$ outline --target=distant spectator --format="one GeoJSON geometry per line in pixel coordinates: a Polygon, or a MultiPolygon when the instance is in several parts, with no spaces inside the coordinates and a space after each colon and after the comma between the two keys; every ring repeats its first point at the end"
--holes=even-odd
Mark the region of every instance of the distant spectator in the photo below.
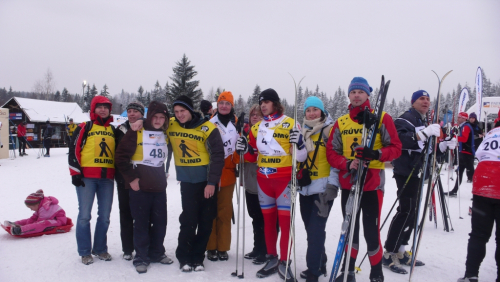
{"type": "Polygon", "coordinates": [[[50,151],[52,135],[54,134],[54,129],[51,125],[49,120],[47,120],[46,123],[46,127],[43,133],[43,145],[46,150],[46,155],[45,153],[44,157],[50,157],[50,151]]]}
{"type": "Polygon", "coordinates": [[[17,128],[17,135],[19,146],[19,156],[28,155],[25,153],[25,149],[27,145],[27,142],[25,137],[26,135],[26,124],[28,124],[24,121],[25,122],[20,123],[17,128]]]}

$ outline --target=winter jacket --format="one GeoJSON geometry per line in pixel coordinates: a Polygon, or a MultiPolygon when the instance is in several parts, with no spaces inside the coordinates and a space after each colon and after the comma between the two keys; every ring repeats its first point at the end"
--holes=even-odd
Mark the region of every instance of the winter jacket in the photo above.
{"type": "Polygon", "coordinates": [[[54,128],[49,124],[47,124],[45,129],[43,133],[43,139],[51,139],[53,134],[54,134],[54,128]]]}
{"type": "MultiPolygon", "coordinates": [[[[116,165],[125,181],[125,188],[130,189],[130,183],[137,178],[139,179],[139,187],[141,191],[148,192],[161,192],[165,190],[167,186],[167,182],[166,178],[164,165],[157,167],[145,165],[140,163],[136,164],[132,164],[132,157],[139,149],[142,157],[143,142],[138,143],[138,137],[143,134],[144,130],[148,131],[161,132],[163,129],[155,129],[151,124],[152,117],[157,113],[167,112],[167,108],[164,104],[156,103],[159,106],[154,106],[152,102],[148,109],[147,118],[144,124],[144,128],[138,131],[128,130],[124,136],[120,138],[119,144],[117,147],[115,161],[116,159],[116,165]]],[[[165,122],[168,122],[168,117],[165,122]]]]}
{"type": "Polygon", "coordinates": [[[26,134],[26,127],[25,127],[21,124],[20,123],[17,127],[17,137],[24,137],[26,134]]]}
{"type": "MultiPolygon", "coordinates": [[[[356,115],[367,107],[371,110],[369,99],[359,107],[349,106],[349,114],[343,116],[336,121],[333,127],[327,143],[327,159],[331,166],[339,170],[339,176],[340,184],[342,189],[351,189],[350,176],[344,177],[348,172],[347,168],[348,159],[343,153],[354,144],[343,144],[342,137],[342,133],[340,129],[339,123],[356,122],[356,115]]],[[[397,158],[401,155],[401,150],[402,146],[400,141],[392,118],[389,114],[384,113],[377,135],[380,135],[380,139],[382,146],[379,150],[380,154],[379,161],[383,163],[391,161],[397,158]]],[[[385,178],[384,169],[380,168],[372,168],[368,169],[363,190],[368,191],[383,189],[385,184],[385,178]]]]}
{"type": "MultiPolygon", "coordinates": [[[[422,117],[420,113],[413,108],[411,108],[405,112],[398,118],[394,122],[399,138],[402,144],[402,152],[399,158],[393,160],[394,174],[405,176],[409,176],[413,172],[412,177],[418,177],[423,165],[425,159],[422,156],[422,150],[425,143],[417,140],[416,131],[422,130],[427,124],[426,120],[422,117]]],[[[426,180],[429,176],[431,165],[427,165],[426,180]]],[[[429,149],[429,161],[432,157],[432,149],[429,149]]],[[[438,148],[437,152],[437,156],[441,156],[443,154],[438,148]]]]}
{"type": "MultiPolygon", "coordinates": [[[[115,146],[117,149],[120,143],[120,142],[128,131],[130,130],[130,124],[128,120],[127,121],[118,126],[115,131],[115,146]]],[[[119,184],[120,184],[124,185],[125,181],[120,171],[118,166],[116,166],[115,169],[115,181],[119,184]]]]}
{"type": "MultiPolygon", "coordinates": [[[[326,190],[327,183],[338,187],[340,186],[339,179],[339,170],[334,168],[330,167],[328,176],[315,179],[311,176],[311,184],[302,188],[299,193],[305,196],[322,193],[326,190]]],[[[328,115],[321,130],[312,134],[311,138],[312,138],[315,145],[324,147],[327,142],[332,128],[334,124],[334,122],[330,115],[328,115]],[[320,131],[322,135],[320,139],[319,144],[317,144],[319,136],[320,131]]],[[[308,162],[308,167],[311,167],[317,164],[320,159],[324,159],[326,162],[326,154],[319,154],[319,150],[316,156],[314,164],[309,164],[310,161],[313,157],[315,151],[309,152],[308,162]]],[[[305,123],[302,127],[309,128],[305,123]]]]}
{"type": "MultiPolygon", "coordinates": [[[[113,120],[113,116],[111,115],[106,119],[102,119],[97,115],[95,113],[96,104],[100,103],[109,104],[111,113],[111,103],[108,98],[101,96],[95,96],[92,100],[90,114],[91,121],[82,123],[76,129],[70,143],[70,148],[68,158],[70,172],[71,176],[80,174],[84,177],[89,178],[102,178],[113,179],[115,172],[114,164],[115,144],[115,132],[114,127],[110,124],[113,120]],[[106,164],[102,165],[98,162],[102,162],[103,158],[96,154],[95,159],[96,165],[87,164],[83,164],[82,152],[88,144],[87,142],[88,136],[95,125],[97,129],[102,127],[102,132],[97,132],[106,138],[110,138],[109,142],[112,147],[111,152],[107,151],[108,154],[112,154],[112,157],[105,160],[106,164]]],[[[91,146],[95,146],[93,143],[91,146]]]]}
{"type": "MultiPolygon", "coordinates": [[[[220,183],[220,187],[225,187],[230,185],[234,185],[236,181],[236,165],[239,164],[240,159],[239,154],[237,154],[235,150],[233,154],[224,159],[224,166],[222,172],[220,183]]],[[[236,115],[235,117],[233,113],[233,117],[230,122],[236,127],[237,120],[236,115]]],[[[221,115],[217,112],[212,118],[217,115],[221,115]]],[[[235,148],[235,144],[233,144],[232,147],[235,148]]],[[[210,122],[212,122],[212,119],[209,119],[210,122]]],[[[222,139],[222,135],[221,133],[221,137],[222,139]]]]}
{"type": "Polygon", "coordinates": [[[459,137],[458,135],[457,140],[459,143],[459,152],[472,155],[475,155],[475,151],[474,132],[473,128],[470,123],[467,121],[459,125],[460,130],[459,133],[459,137]]]}
{"type": "Polygon", "coordinates": [[[496,127],[486,134],[483,141],[476,152],[476,156],[479,161],[478,165],[475,170],[473,178],[473,184],[472,193],[479,196],[496,199],[500,199],[500,182],[497,177],[500,173],[500,127],[496,127]]]}
{"type": "Polygon", "coordinates": [[[220,133],[210,122],[205,120],[199,113],[195,112],[193,114],[192,120],[184,124],[179,123],[178,119],[171,119],[167,133],[168,142],[174,147],[179,145],[173,143],[171,135],[177,133],[173,131],[174,125],[180,127],[187,133],[192,130],[195,131],[203,131],[206,123],[210,123],[214,128],[206,139],[202,141],[208,153],[210,159],[208,165],[190,166],[177,165],[177,160],[181,158],[176,147],[173,149],[174,155],[174,159],[176,159],[176,167],[177,180],[179,181],[191,183],[197,183],[206,181],[208,185],[215,185],[219,183],[224,165],[224,149],[220,133]]]}
{"type": "Polygon", "coordinates": [[[64,225],[66,223],[66,216],[65,211],[58,205],[58,201],[55,197],[49,196],[45,196],[41,201],[38,209],[30,218],[16,221],[15,224],[22,226],[46,220],[57,219],[61,221],[61,218],[64,225]]]}
{"type": "Polygon", "coordinates": [[[69,124],[67,125],[68,133],[69,137],[72,137],[75,130],[76,130],[77,126],[74,122],[73,124],[69,124]]]}

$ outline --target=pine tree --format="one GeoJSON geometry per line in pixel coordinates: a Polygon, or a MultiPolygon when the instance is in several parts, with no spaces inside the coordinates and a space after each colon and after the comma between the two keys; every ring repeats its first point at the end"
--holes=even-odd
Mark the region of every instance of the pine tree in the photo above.
{"type": "Polygon", "coordinates": [[[158,81],[155,84],[154,89],[152,92],[151,96],[151,100],[162,102],[165,102],[165,95],[163,94],[163,90],[161,86],[158,81]]]}
{"type": "Polygon", "coordinates": [[[245,111],[245,102],[241,95],[241,93],[238,98],[235,102],[234,107],[234,111],[237,116],[238,116],[243,112],[247,113],[247,111],[245,111]]]}
{"type": "Polygon", "coordinates": [[[70,102],[70,98],[71,98],[69,93],[67,89],[65,88],[64,88],[61,94],[61,101],[64,102],[70,102]]]}
{"type": "Polygon", "coordinates": [[[261,89],[259,85],[257,83],[253,91],[253,92],[249,98],[249,105],[250,107],[255,104],[258,104],[259,102],[259,96],[261,92],[261,89]]]}
{"type": "Polygon", "coordinates": [[[61,99],[61,95],[60,91],[56,91],[56,93],[54,95],[54,101],[60,101],[61,99]]]}
{"type": "Polygon", "coordinates": [[[86,91],[84,97],[81,98],[83,98],[82,105],[83,105],[82,108],[83,112],[89,112],[90,110],[91,102],[95,95],[94,93],[94,89],[96,93],[97,91],[95,88],[95,84],[92,89],[91,91],[90,86],[88,83],[86,86],[86,91]]]}
{"type": "Polygon", "coordinates": [[[105,97],[109,99],[111,98],[108,89],[109,91],[109,89],[106,84],[103,87],[102,91],[101,91],[100,95],[105,97]]]}
{"type": "Polygon", "coordinates": [[[184,54],[181,60],[176,63],[177,64],[173,69],[174,74],[169,78],[173,81],[167,92],[168,100],[174,101],[178,96],[185,95],[191,98],[193,102],[195,108],[198,108],[200,102],[201,102],[203,95],[202,91],[198,87],[199,81],[195,80],[191,80],[197,75],[197,71],[194,70],[194,66],[191,66],[189,61],[185,54],[184,54]]]}

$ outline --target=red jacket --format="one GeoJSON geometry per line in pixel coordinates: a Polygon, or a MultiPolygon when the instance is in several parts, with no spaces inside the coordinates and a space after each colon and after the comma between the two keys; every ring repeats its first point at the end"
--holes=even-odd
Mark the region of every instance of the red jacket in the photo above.
{"type": "Polygon", "coordinates": [[[24,137],[26,134],[26,127],[25,127],[21,124],[20,123],[17,127],[17,136],[20,137],[24,137]]]}
{"type": "Polygon", "coordinates": [[[87,132],[91,129],[93,124],[100,125],[114,131],[114,127],[110,124],[113,120],[112,114],[106,121],[102,121],[101,118],[94,113],[96,106],[98,103],[110,105],[110,113],[111,111],[111,103],[108,98],[101,96],[95,96],[92,100],[90,113],[91,121],[79,124],[73,135],[74,142],[70,142],[70,147],[68,159],[70,172],[71,176],[81,174],[87,178],[103,178],[114,179],[115,170],[114,168],[92,167],[81,167],[81,152],[86,143],[87,136],[87,132]]]}
{"type": "MultiPolygon", "coordinates": [[[[337,144],[337,140],[341,140],[338,119],[332,129],[326,147],[328,161],[331,166],[340,170],[339,175],[340,184],[342,189],[350,189],[352,185],[350,182],[350,177],[344,177],[344,175],[348,173],[347,166],[348,159],[343,156],[343,146],[349,146],[349,144],[337,144]]],[[[397,133],[392,117],[387,112],[384,116],[380,130],[377,134],[381,134],[383,146],[380,150],[382,153],[379,161],[384,162],[392,161],[400,156],[402,151],[402,145],[397,133]]],[[[365,184],[363,188],[364,191],[371,191],[385,188],[384,187],[385,179],[382,175],[384,171],[380,169],[369,169],[366,177],[365,184]]],[[[367,106],[371,109],[368,99],[364,104],[358,107],[349,106],[349,115],[352,120],[356,120],[355,118],[358,113],[367,106]]]]}

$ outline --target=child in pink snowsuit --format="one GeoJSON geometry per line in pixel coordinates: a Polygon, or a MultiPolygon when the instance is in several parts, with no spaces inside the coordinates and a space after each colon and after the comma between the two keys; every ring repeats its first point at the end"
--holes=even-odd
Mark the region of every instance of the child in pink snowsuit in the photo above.
{"type": "Polygon", "coordinates": [[[34,193],[30,194],[25,201],[26,206],[35,212],[30,218],[16,221],[13,224],[11,228],[11,233],[14,235],[23,235],[42,232],[49,227],[54,227],[66,225],[67,219],[65,212],[58,204],[58,200],[54,197],[48,196],[44,198],[43,190],[39,189],[34,193]]]}

